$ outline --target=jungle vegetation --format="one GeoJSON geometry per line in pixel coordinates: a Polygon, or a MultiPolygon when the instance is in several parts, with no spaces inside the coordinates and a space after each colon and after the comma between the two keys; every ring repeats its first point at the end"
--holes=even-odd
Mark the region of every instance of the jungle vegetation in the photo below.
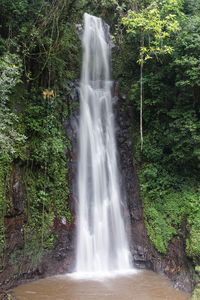
{"type": "MultiPolygon", "coordinates": [[[[131,131],[135,154],[133,159],[136,166],[140,182],[141,194],[147,231],[151,242],[158,252],[164,255],[172,238],[184,237],[186,254],[193,267],[200,265],[200,4],[194,0],[63,0],[56,1],[38,0],[0,0],[0,154],[0,255],[2,259],[6,248],[4,216],[12,216],[16,211],[9,193],[10,181],[13,171],[17,169],[25,190],[24,195],[24,213],[26,217],[24,253],[37,263],[46,252],[52,249],[55,237],[49,230],[55,216],[64,217],[70,222],[72,218],[67,201],[69,192],[66,163],[69,158],[66,154],[66,147],[70,152],[70,144],[66,137],[63,127],[64,120],[69,113],[70,102],[68,82],[80,77],[81,52],[80,39],[76,25],[81,24],[84,11],[103,18],[111,27],[111,37],[115,45],[112,59],[113,79],[118,81],[120,92],[128,95],[123,105],[131,105],[133,117],[131,131]],[[67,98],[69,105],[65,104],[67,98]]],[[[3,258],[0,266],[3,268],[3,258]]]]}

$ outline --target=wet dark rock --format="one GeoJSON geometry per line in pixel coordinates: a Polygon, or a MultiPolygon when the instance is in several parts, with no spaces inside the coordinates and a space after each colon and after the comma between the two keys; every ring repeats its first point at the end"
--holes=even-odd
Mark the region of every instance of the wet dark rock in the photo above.
{"type": "MultiPolygon", "coordinates": [[[[18,165],[14,165],[13,168],[10,180],[10,189],[7,196],[8,208],[4,219],[6,240],[0,275],[0,290],[8,289],[17,285],[31,280],[61,273],[69,272],[72,270],[74,262],[74,244],[73,240],[74,232],[74,224],[69,224],[66,219],[55,218],[54,223],[52,226],[51,230],[55,235],[57,237],[55,241],[53,250],[43,256],[41,260],[36,265],[29,256],[24,254],[25,243],[24,236],[24,226],[27,221],[27,216],[24,209],[26,200],[23,183],[23,170],[18,165]]],[[[5,295],[3,293],[2,299],[7,299],[5,295]]],[[[31,231],[30,233],[30,239],[31,237],[31,231]]]]}
{"type": "Polygon", "coordinates": [[[35,279],[43,278],[47,276],[55,275],[60,273],[64,273],[71,272],[74,266],[74,244],[73,240],[74,230],[74,224],[69,224],[63,225],[62,220],[56,219],[53,228],[51,229],[57,236],[54,245],[54,249],[45,255],[43,257],[41,261],[36,265],[31,261],[30,257],[24,256],[24,245],[23,234],[17,224],[22,224],[25,220],[23,216],[17,216],[14,218],[9,218],[7,221],[7,226],[6,234],[7,240],[3,264],[3,270],[0,275],[0,289],[8,289],[22,283],[35,279]],[[11,259],[14,252],[18,260],[12,262],[11,259]]]}
{"type": "Polygon", "coordinates": [[[126,95],[125,94],[121,94],[120,96],[120,100],[121,98],[124,102],[126,99],[126,95]]]}
{"type": "Polygon", "coordinates": [[[75,24],[76,28],[76,33],[81,39],[81,37],[83,33],[83,24],[75,24]]]}
{"type": "Polygon", "coordinates": [[[70,94],[72,102],[75,104],[71,111],[71,113],[64,122],[64,127],[66,134],[66,135],[69,140],[71,144],[72,148],[70,155],[70,161],[68,161],[68,165],[67,166],[69,171],[70,177],[68,178],[70,190],[71,192],[70,198],[71,208],[74,214],[76,213],[77,192],[76,183],[77,168],[78,148],[78,139],[79,117],[79,87],[80,83],[78,79],[73,82],[69,83],[70,89],[71,87],[71,92],[70,94]]]}
{"type": "Polygon", "coordinates": [[[20,179],[21,175],[21,171],[20,167],[16,164],[13,165],[12,175],[10,178],[10,188],[7,196],[9,205],[8,206],[6,214],[6,217],[10,217],[22,214],[24,211],[24,189],[20,179]]]}

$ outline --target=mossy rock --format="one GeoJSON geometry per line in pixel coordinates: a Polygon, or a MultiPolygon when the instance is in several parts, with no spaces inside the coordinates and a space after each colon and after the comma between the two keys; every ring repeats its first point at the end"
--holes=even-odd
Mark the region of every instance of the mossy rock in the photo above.
{"type": "Polygon", "coordinates": [[[198,284],[195,289],[191,298],[189,299],[192,300],[200,300],[200,284],[198,284]]]}

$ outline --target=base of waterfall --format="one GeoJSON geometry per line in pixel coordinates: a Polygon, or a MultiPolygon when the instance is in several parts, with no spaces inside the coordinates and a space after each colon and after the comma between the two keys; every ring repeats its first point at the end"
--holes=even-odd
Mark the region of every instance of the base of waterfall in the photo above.
{"type": "Polygon", "coordinates": [[[78,280],[91,280],[98,281],[105,280],[111,278],[121,277],[126,276],[131,276],[131,275],[139,273],[141,271],[131,268],[133,269],[126,269],[106,271],[88,272],[75,272],[68,274],[65,275],[71,278],[71,279],[78,280]]]}
{"type": "Polygon", "coordinates": [[[114,278],[104,278],[104,280],[75,280],[69,276],[57,276],[39,280],[28,284],[22,285],[12,291],[18,300],[86,300],[114,300],[162,300],[166,299],[169,300],[186,300],[189,298],[189,294],[177,290],[171,287],[171,282],[163,276],[154,273],[151,271],[141,270],[136,274],[125,276],[118,276],[114,278]]]}

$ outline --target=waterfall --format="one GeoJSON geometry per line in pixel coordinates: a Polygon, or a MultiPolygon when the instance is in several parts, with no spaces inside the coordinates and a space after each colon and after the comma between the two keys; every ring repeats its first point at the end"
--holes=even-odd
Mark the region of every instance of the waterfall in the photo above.
{"type": "Polygon", "coordinates": [[[106,31],[108,31],[107,25],[103,23],[101,19],[84,13],[84,30],[82,39],[83,47],[83,56],[82,73],[80,87],[80,113],[79,136],[79,145],[80,149],[78,165],[78,212],[77,245],[76,270],[79,273],[108,273],[112,271],[119,271],[131,269],[130,254],[121,209],[121,195],[120,191],[118,169],[116,155],[116,145],[114,129],[114,118],[112,108],[112,100],[111,93],[112,81],[110,80],[109,67],[110,49],[108,44],[106,31]]]}

